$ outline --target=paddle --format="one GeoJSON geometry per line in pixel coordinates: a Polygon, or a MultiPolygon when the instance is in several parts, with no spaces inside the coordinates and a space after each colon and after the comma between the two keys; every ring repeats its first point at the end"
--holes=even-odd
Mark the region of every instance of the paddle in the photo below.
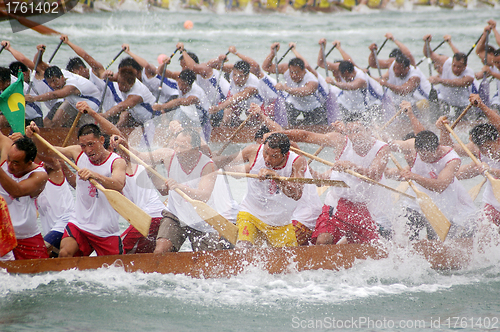
{"type": "MultiPolygon", "coordinates": [[[[381,72],[379,66],[377,57],[380,53],[383,48],[389,39],[387,38],[386,38],[379,49],[378,49],[376,53],[374,53],[375,59],[377,64],[378,72],[379,70],[379,76],[383,76],[380,74],[381,72]]],[[[366,69],[369,70],[370,66],[368,65],[366,69]]]]}
{"type": "MultiPolygon", "coordinates": [[[[314,153],[313,155],[316,156],[324,149],[324,146],[320,146],[314,153]]],[[[308,160],[308,165],[310,165],[312,163],[313,159],[312,158],[308,160]]]]}
{"type": "MultiPolygon", "coordinates": [[[[294,177],[270,176],[265,179],[273,179],[292,182],[317,185],[328,186],[342,187],[349,188],[349,187],[344,181],[336,180],[330,180],[310,178],[294,177]]],[[[232,172],[224,171],[217,174],[225,174],[233,176],[241,177],[256,178],[260,178],[260,176],[256,174],[243,173],[237,172],[232,172]]]]}
{"type": "MultiPolygon", "coordinates": [[[[334,44],[336,45],[333,45],[327,53],[323,55],[325,63],[325,66],[327,66],[326,61],[326,59],[336,47],[338,45],[334,44]]],[[[318,64],[315,68],[316,71],[319,67],[319,66],[318,64]]]]}
{"type": "Polygon", "coordinates": [[[80,111],[75,118],[70,129],[63,142],[62,147],[66,147],[70,138],[73,134],[80,119],[82,115],[82,114],[80,111]]]}
{"type": "MultiPolygon", "coordinates": [[[[451,226],[451,224],[446,217],[439,209],[427,194],[419,190],[414,183],[410,180],[407,181],[415,193],[417,197],[417,201],[420,207],[422,212],[430,224],[441,240],[441,241],[445,241],[446,237],[451,226]]],[[[403,168],[392,154],[390,154],[391,159],[395,164],[397,168],[401,171],[403,168]]]]}
{"type": "MultiPolygon", "coordinates": [[[[97,113],[101,113],[103,106],[104,99],[107,91],[109,80],[109,76],[108,76],[105,81],[105,86],[102,93],[101,98],[101,99],[97,113]]],[[[106,67],[105,70],[107,70],[116,60],[125,50],[125,48],[122,48],[121,50],[106,67]]]]}
{"type": "Polygon", "coordinates": [[[1,49],[0,47],[0,54],[1,54],[5,47],[5,45],[2,45],[1,49]]]}
{"type": "Polygon", "coordinates": [[[323,58],[325,62],[325,67],[324,65],[325,70],[325,74],[326,76],[324,77],[328,77],[329,76],[328,71],[328,64],[327,66],[326,62],[325,47],[326,46],[322,44],[321,47],[323,58]]]}
{"type": "Polygon", "coordinates": [[[48,64],[50,64],[58,51],[61,46],[63,42],[63,40],[60,40],[59,44],[58,45],[49,59],[48,64]]]}
{"type": "MultiPolygon", "coordinates": [[[[446,128],[459,144],[464,150],[471,159],[477,166],[481,166],[481,163],[460,139],[456,134],[454,131],[448,124],[444,123],[445,128],[446,128]]],[[[495,178],[487,171],[486,170],[483,174],[490,182],[492,186],[494,196],[500,203],[500,180],[495,178]]]]}
{"type": "MultiPolygon", "coordinates": [[[[190,203],[201,218],[211,226],[222,236],[234,245],[236,244],[238,233],[238,227],[233,224],[226,219],[215,210],[207,204],[201,201],[195,200],[191,198],[179,189],[177,187],[175,191],[190,203]]],[[[148,165],[138,157],[122,145],[120,143],[119,148],[126,153],[149,171],[160,179],[165,181],[168,180],[150,166],[148,165]]]]}
{"type": "Polygon", "coordinates": [[[485,184],[487,180],[486,178],[482,178],[484,179],[477,185],[470,189],[468,193],[473,201],[476,199],[480,192],[484,184],[485,184]]]}
{"type": "Polygon", "coordinates": [[[224,59],[221,61],[220,70],[218,78],[216,82],[215,90],[213,100],[214,105],[217,99],[217,93],[219,88],[220,82],[223,72],[223,70],[224,62],[227,61],[227,56],[231,53],[229,52],[230,51],[226,52],[224,59]]]}
{"type": "Polygon", "coordinates": [[[401,109],[400,109],[395,113],[396,114],[392,116],[383,126],[379,128],[379,131],[381,131],[383,130],[390,124],[401,114],[403,110],[401,109]]]}
{"type": "MultiPolygon", "coordinates": [[[[125,219],[139,231],[143,236],[148,236],[151,221],[151,217],[127,198],[117,191],[104,188],[102,185],[93,179],[88,180],[98,189],[103,192],[111,206],[125,219]]],[[[74,169],[78,171],[80,168],[37,133],[33,133],[33,135],[74,169]]]]}
{"type": "Polygon", "coordinates": [[[251,118],[251,115],[249,115],[239,126],[227,140],[223,145],[215,154],[219,156],[220,156],[227,146],[231,143],[233,138],[240,132],[245,125],[247,121],[251,118]]]}
{"type": "Polygon", "coordinates": [[[470,103],[453,123],[451,126],[452,129],[454,129],[460,120],[463,118],[473,105],[471,104],[470,103]]]}
{"type": "MultiPolygon", "coordinates": [[[[438,100],[438,95],[437,91],[434,87],[434,84],[431,83],[431,89],[429,93],[429,101],[437,106],[436,104],[438,100]]],[[[428,60],[429,73],[429,77],[433,76],[432,75],[432,63],[430,49],[430,44],[428,38],[426,41],[427,58],[428,60]]]]}
{"type": "MultiPolygon", "coordinates": [[[[438,50],[436,49],[439,49],[446,41],[444,40],[439,44],[432,50],[434,52],[438,50]]],[[[426,55],[425,57],[421,57],[423,58],[417,63],[416,63],[415,67],[418,67],[424,60],[428,58],[426,55]]]]}
{"type": "Polygon", "coordinates": [[[49,35],[58,34],[60,35],[61,33],[38,23],[22,17],[15,15],[3,10],[0,10],[0,14],[16,20],[21,24],[27,27],[40,33],[41,34],[49,35]]]}
{"type": "Polygon", "coordinates": [[[291,50],[292,50],[294,46],[290,46],[280,59],[278,60],[277,64],[280,64],[282,61],[290,51],[291,50]]]}
{"type": "Polygon", "coordinates": [[[467,57],[469,56],[477,45],[480,40],[482,36],[482,33],[481,35],[477,40],[472,46],[468,53],[467,52],[467,57]]]}
{"type": "Polygon", "coordinates": [[[34,66],[34,68],[31,74],[30,81],[27,92],[26,94],[30,94],[30,92],[32,88],[36,73],[37,68],[41,60],[41,55],[42,57],[43,50],[39,50],[37,54],[36,60],[34,66]]]}
{"type": "MultiPolygon", "coordinates": [[[[164,67],[163,69],[161,78],[159,87],[158,88],[158,92],[156,97],[155,104],[158,103],[161,93],[162,87],[164,82],[164,78],[165,78],[167,64],[165,63],[164,62],[164,67]]],[[[174,52],[171,54],[170,59],[172,59],[177,52],[178,52],[179,48],[176,48],[174,52]]]]}
{"type": "MultiPolygon", "coordinates": [[[[389,190],[405,196],[412,199],[416,198],[403,192],[401,192],[389,186],[380,183],[372,179],[351,170],[345,170],[345,173],[352,175],[372,184],[380,186],[389,190]]],[[[318,161],[329,166],[334,166],[334,163],[328,161],[320,158],[296,148],[292,147],[289,149],[297,153],[313,159],[318,161]]]]}

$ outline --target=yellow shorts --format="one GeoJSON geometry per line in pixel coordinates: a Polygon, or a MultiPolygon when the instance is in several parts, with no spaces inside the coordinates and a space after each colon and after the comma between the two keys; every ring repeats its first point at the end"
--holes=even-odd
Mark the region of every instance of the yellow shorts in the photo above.
{"type": "Polygon", "coordinates": [[[240,211],[238,214],[236,223],[239,229],[238,234],[238,241],[248,241],[255,245],[256,244],[261,244],[266,240],[271,247],[286,247],[297,246],[297,242],[294,227],[291,223],[285,226],[271,226],[264,223],[260,220],[249,213],[240,211]]]}

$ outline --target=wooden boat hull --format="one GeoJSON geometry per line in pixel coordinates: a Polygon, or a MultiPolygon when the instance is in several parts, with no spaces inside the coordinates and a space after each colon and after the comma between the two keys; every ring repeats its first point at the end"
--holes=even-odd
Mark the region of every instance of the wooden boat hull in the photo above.
{"type": "MultiPolygon", "coordinates": [[[[348,269],[354,265],[356,261],[370,259],[376,260],[388,257],[388,253],[383,247],[367,244],[346,244],[348,245],[315,246],[288,248],[276,248],[233,250],[222,250],[206,252],[192,252],[170,253],[161,255],[145,254],[107,256],[28,260],[0,262],[0,268],[6,269],[10,273],[32,274],[73,269],[83,270],[100,268],[113,265],[123,267],[125,271],[132,272],[141,271],[145,273],[182,274],[197,278],[214,278],[227,277],[238,274],[252,266],[273,274],[323,269],[328,270],[348,269]]],[[[413,244],[413,249],[427,259],[434,269],[459,269],[465,267],[468,263],[470,255],[471,241],[464,240],[457,243],[445,244],[438,242],[421,241],[413,244]]]]}

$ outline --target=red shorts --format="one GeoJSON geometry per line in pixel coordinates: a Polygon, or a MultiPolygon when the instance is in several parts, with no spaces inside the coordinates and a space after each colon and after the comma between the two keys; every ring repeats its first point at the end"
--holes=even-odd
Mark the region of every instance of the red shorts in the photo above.
{"type": "Polygon", "coordinates": [[[46,245],[43,238],[41,234],[39,234],[33,237],[25,239],[17,239],[17,247],[13,249],[13,252],[16,260],[33,259],[45,258],[49,258],[46,245]]]}
{"type": "Polygon", "coordinates": [[[379,234],[375,222],[372,218],[367,208],[365,203],[355,203],[342,198],[338,202],[337,208],[333,212],[331,207],[326,205],[322,207],[322,212],[318,218],[315,229],[311,237],[311,241],[314,245],[319,234],[324,233],[330,233],[333,237],[334,243],[337,243],[342,237],[346,237],[348,243],[362,243],[369,242],[373,240],[379,239],[379,234]]]}
{"type": "Polygon", "coordinates": [[[120,236],[100,237],[88,232],[82,230],[72,223],[68,223],[66,227],[62,238],[71,237],[75,239],[79,247],[79,251],[76,252],[74,256],[88,256],[95,250],[98,256],[105,255],[115,255],[122,254],[123,252],[122,244],[120,236]]]}
{"type": "Polygon", "coordinates": [[[298,221],[296,220],[292,220],[292,223],[294,227],[295,231],[295,235],[299,246],[309,245],[309,244],[313,231],[298,221]]]}
{"type": "Polygon", "coordinates": [[[121,238],[123,245],[123,249],[125,254],[132,253],[153,253],[156,246],[156,240],[159,228],[161,223],[162,217],[156,217],[152,218],[148,236],[147,238],[145,237],[131,225],[122,233],[121,238]]]}
{"type": "Polygon", "coordinates": [[[486,218],[491,222],[500,227],[500,211],[496,210],[493,206],[489,204],[485,204],[484,210],[486,218]]]}

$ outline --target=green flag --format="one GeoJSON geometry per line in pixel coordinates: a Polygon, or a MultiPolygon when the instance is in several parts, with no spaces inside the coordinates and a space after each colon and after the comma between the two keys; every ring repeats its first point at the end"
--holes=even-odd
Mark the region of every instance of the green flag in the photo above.
{"type": "Polygon", "coordinates": [[[24,79],[22,71],[18,76],[18,80],[5,89],[0,96],[0,109],[4,116],[5,116],[11,127],[13,132],[19,132],[25,135],[25,99],[23,89],[24,79]]]}

